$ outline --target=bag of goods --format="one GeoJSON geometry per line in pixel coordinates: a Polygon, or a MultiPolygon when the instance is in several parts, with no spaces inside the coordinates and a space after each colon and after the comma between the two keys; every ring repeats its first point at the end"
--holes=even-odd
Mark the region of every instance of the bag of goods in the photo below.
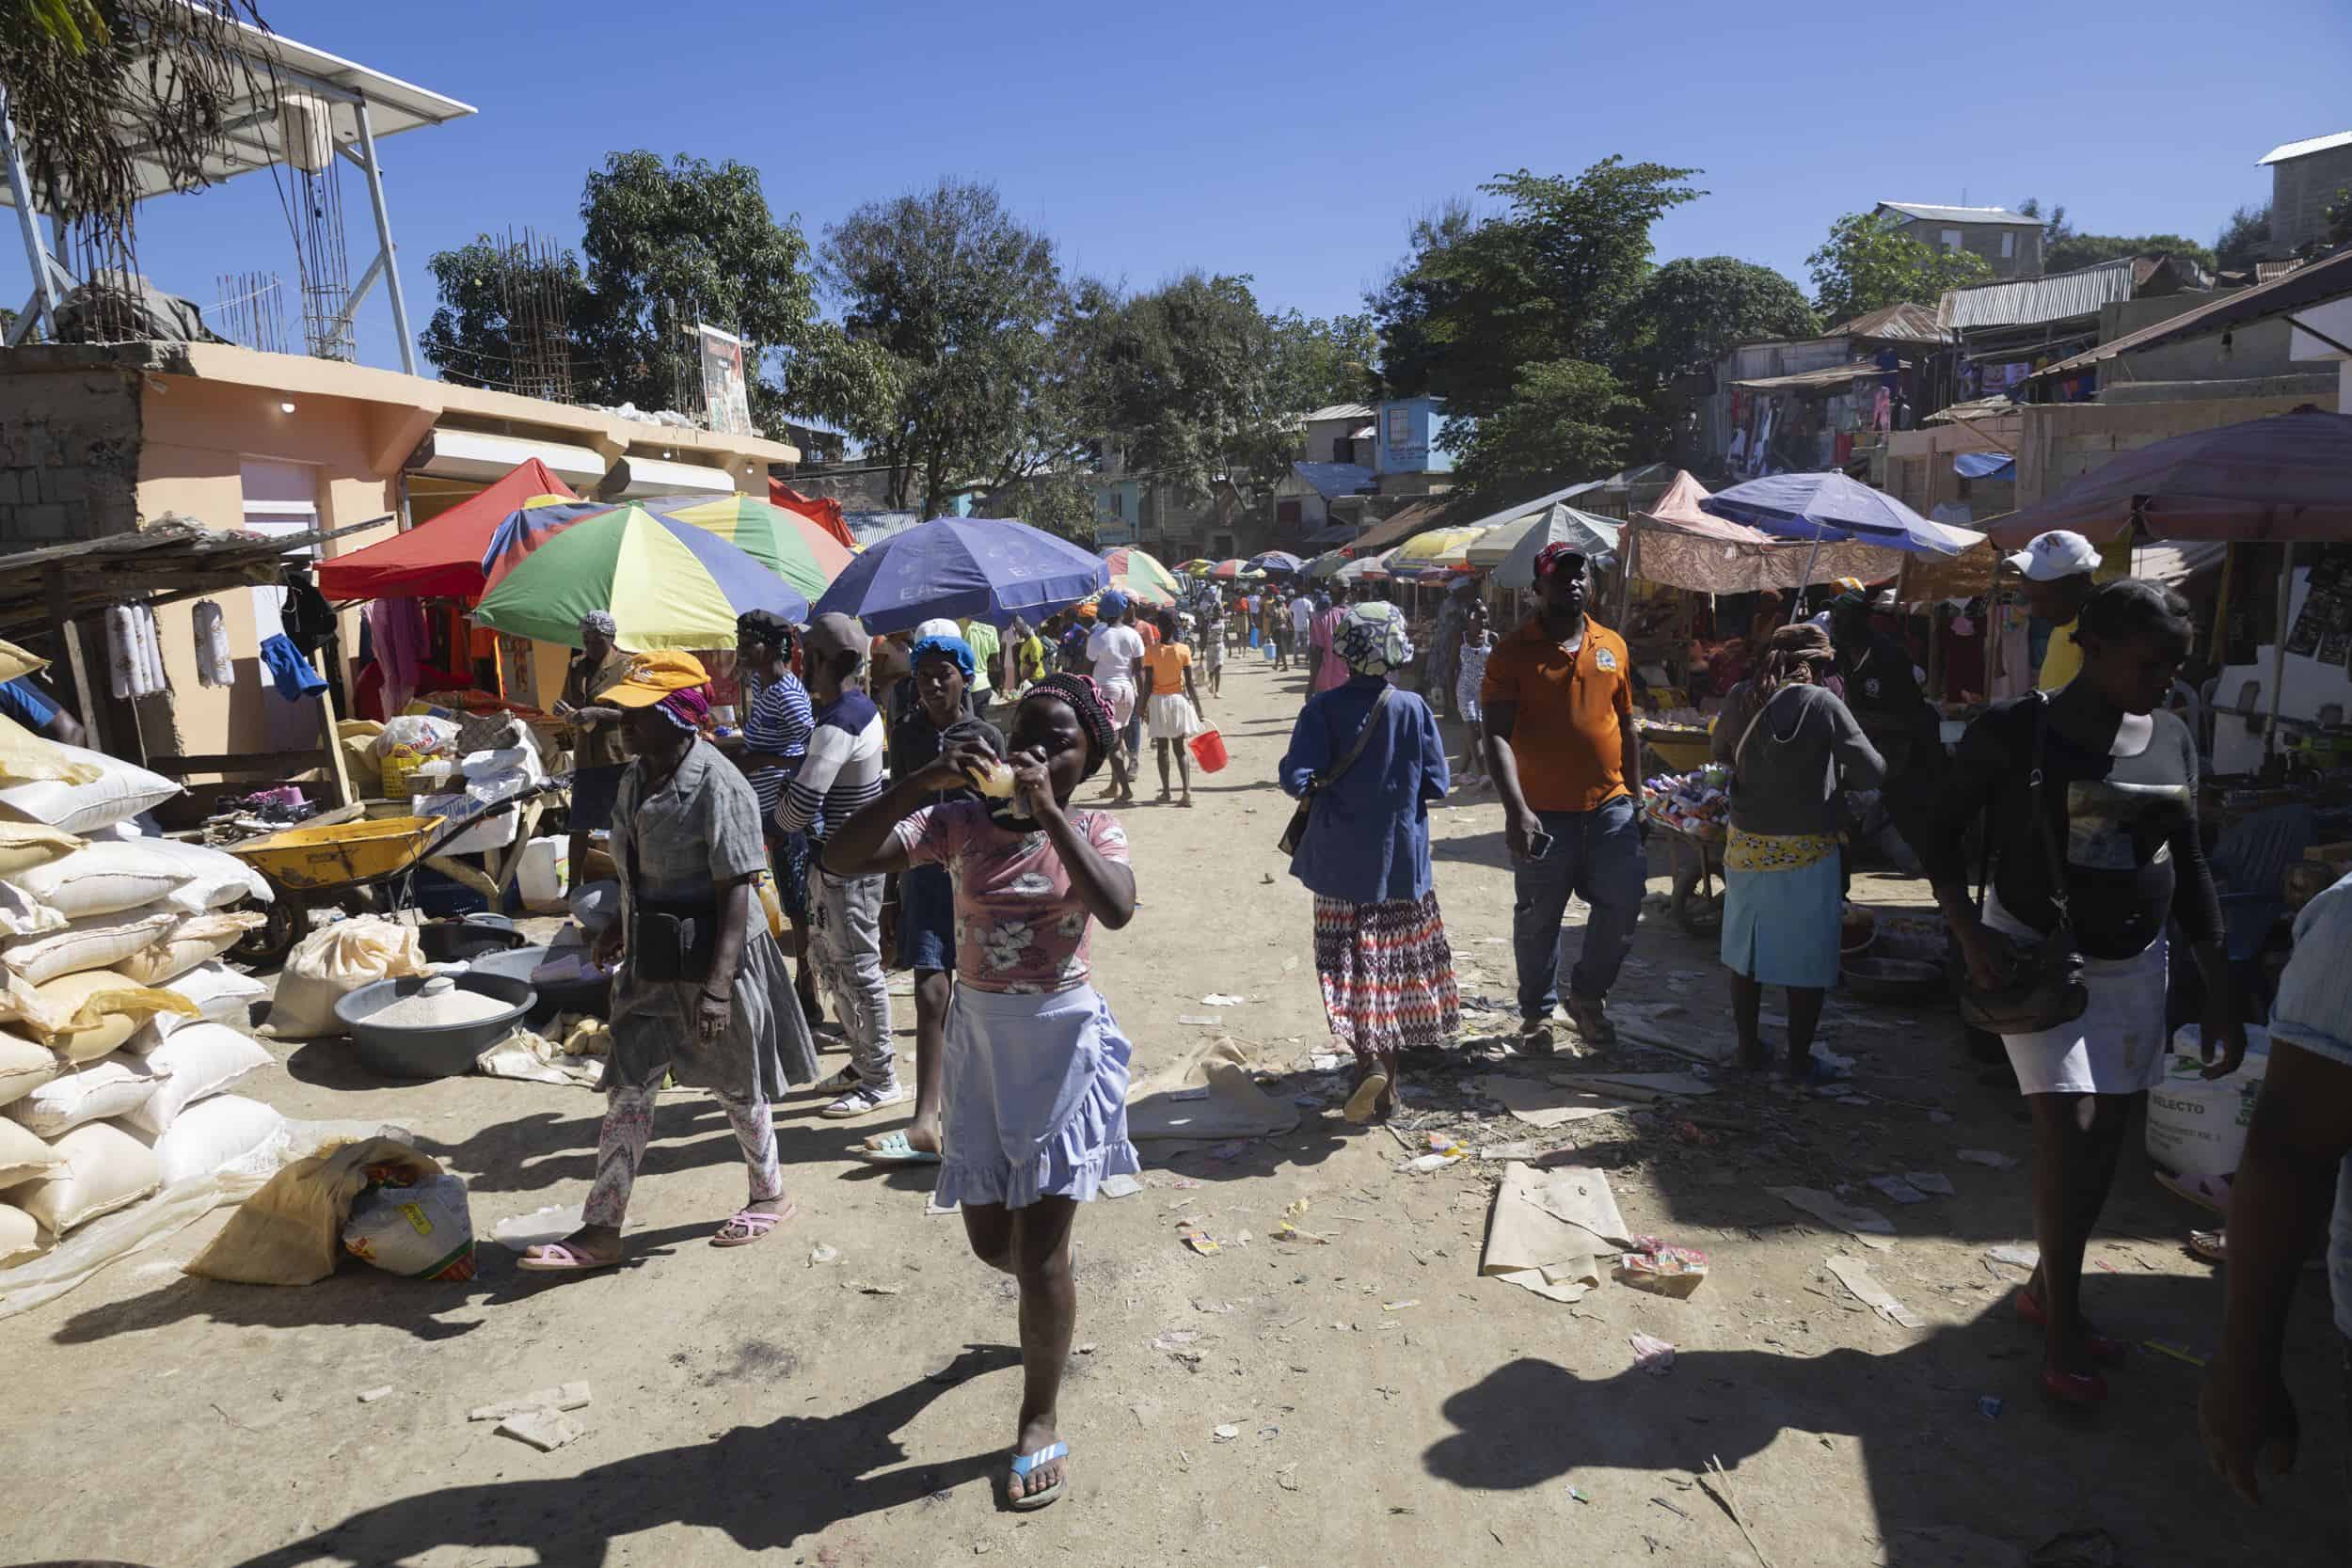
{"type": "Polygon", "coordinates": [[[168,904],[156,904],[131,911],[80,917],[68,922],[61,929],[44,935],[8,939],[0,944],[0,960],[24,980],[37,986],[59,976],[115,965],[151,946],[185,917],[168,904]]]}
{"type": "Polygon", "coordinates": [[[181,784],[135,765],[87,749],[61,745],[56,748],[79,762],[97,767],[101,774],[89,783],[44,782],[0,786],[0,807],[20,817],[71,832],[103,827],[137,815],[183,792],[181,784]]]}
{"type": "Polygon", "coordinates": [[[397,1166],[371,1169],[370,1183],[354,1201],[340,1233],[344,1251],[376,1267],[405,1277],[459,1281],[473,1278],[476,1266],[467,1188],[463,1179],[447,1172],[417,1180],[413,1173],[397,1166]]]}
{"type": "Polygon", "coordinates": [[[156,841],[101,841],[65,857],[7,877],[21,893],[72,919],[132,910],[167,899],[192,879],[176,861],[156,852],[156,841]]]}
{"type": "Polygon", "coordinates": [[[199,914],[236,904],[247,898],[267,904],[274,896],[266,878],[246,861],[212,846],[164,838],[152,838],[142,841],[151,855],[180,867],[187,879],[168,895],[169,901],[185,913],[199,914]]]}
{"type": "Polygon", "coordinates": [[[10,1120],[0,1118],[0,1189],[5,1189],[44,1173],[61,1161],[49,1144],[29,1130],[10,1120]]]}
{"type": "Polygon", "coordinates": [[[278,1038],[303,1038],[344,1034],[343,1027],[334,1015],[334,1006],[344,995],[376,980],[426,974],[427,967],[415,929],[379,917],[363,915],[342,921],[312,933],[295,945],[282,968],[264,1031],[278,1038]]]}
{"type": "MultiPolygon", "coordinates": [[[[253,1005],[269,998],[269,987],[215,959],[201,963],[159,987],[193,1004],[201,1019],[242,1028],[249,1023],[253,1005]]],[[[128,1053],[144,1055],[151,1053],[178,1027],[194,1021],[180,1014],[160,1013],[148,1020],[120,1048],[128,1053]]]]}
{"type": "Polygon", "coordinates": [[[397,800],[410,794],[411,778],[430,758],[429,753],[421,752],[409,746],[397,746],[382,754],[380,760],[379,786],[385,799],[397,800]]]}
{"type": "Polygon", "coordinates": [[[42,824],[14,821],[0,821],[0,879],[9,878],[63,858],[85,847],[84,839],[42,824]]]}
{"type": "Polygon", "coordinates": [[[225,911],[182,917],[157,935],[150,944],[112,967],[142,985],[160,986],[218,957],[244,938],[247,932],[266,924],[266,916],[255,911],[225,911]]]}
{"type": "Polygon", "coordinates": [[[342,752],[345,771],[357,797],[364,799],[381,795],[379,756],[374,743],[385,728],[381,721],[344,720],[337,723],[337,744],[342,752]]]}
{"type": "Polygon", "coordinates": [[[100,778],[103,770],[89,761],[77,759],[68,748],[30,731],[11,718],[0,714],[0,784],[56,783],[71,785],[86,785],[100,778]]]}
{"type": "Polygon", "coordinates": [[[60,1168],[8,1192],[8,1200],[58,1236],[87,1221],[137,1201],[161,1186],[160,1164],[151,1148],[124,1130],[102,1119],[74,1128],[54,1141],[53,1149],[60,1158],[60,1168]]]}
{"type": "Polygon", "coordinates": [[[275,1168],[288,1141],[286,1118],[272,1106],[246,1097],[226,1094],[207,1099],[183,1110],[167,1132],[151,1139],[164,1185],[210,1177],[227,1170],[262,1176],[275,1168]]]}
{"type": "Polygon", "coordinates": [[[0,1110],[0,1117],[7,1117],[42,1138],[54,1140],[63,1133],[92,1121],[123,1116],[141,1108],[164,1081],[160,1073],[150,1069],[141,1058],[119,1054],[69,1068],[0,1110]]]}
{"type": "Polygon", "coordinates": [[[144,1103],[120,1117],[126,1128],[160,1135],[169,1132],[184,1108],[224,1090],[258,1069],[273,1065],[270,1053],[247,1035],[223,1024],[197,1022],[175,1031],[162,1045],[144,1058],[124,1056],[117,1059],[143,1062],[151,1071],[164,1076],[144,1103]]]}
{"type": "Polygon", "coordinates": [[[469,854],[500,848],[511,844],[518,833],[521,809],[519,805],[485,807],[478,800],[464,791],[414,797],[412,811],[417,816],[437,816],[444,819],[443,831],[467,818],[473,823],[436,848],[437,854],[469,854]]]}
{"type": "Polygon", "coordinates": [[[8,1203],[0,1202],[0,1270],[37,1255],[42,1250],[38,1224],[30,1214],[8,1203]]]}
{"type": "Polygon", "coordinates": [[[5,879],[0,879],[0,939],[37,935],[61,929],[67,925],[67,917],[5,879]]]}
{"type": "Polygon", "coordinates": [[[405,747],[420,757],[448,752],[454,744],[459,729],[457,720],[426,713],[408,712],[393,718],[383,724],[373,742],[377,758],[387,757],[393,750],[405,747]]]}
{"type": "Polygon", "coordinates": [[[0,1028],[0,1108],[19,1099],[55,1078],[66,1064],[48,1047],[6,1028],[0,1028]]]}
{"type": "Polygon", "coordinates": [[[2160,1185],[2194,1202],[2226,1212],[2229,1190],[2268,1067],[2268,1035],[2263,1027],[2247,1025],[2248,1053],[2237,1072],[2212,1081],[2203,1077],[2201,1028],[2191,1023],[2175,1031],[2166,1079],[2149,1090],[2144,1146],[2160,1185]]]}
{"type": "Polygon", "coordinates": [[[0,640],[0,681],[13,680],[46,668],[50,661],[36,656],[20,646],[5,640],[0,640]]]}
{"type": "Polygon", "coordinates": [[[93,1060],[119,1049],[149,1020],[166,1012],[190,1018],[199,1016],[195,1004],[168,990],[142,987],[112,970],[94,970],[58,976],[33,989],[16,1027],[74,1063],[93,1060]]]}

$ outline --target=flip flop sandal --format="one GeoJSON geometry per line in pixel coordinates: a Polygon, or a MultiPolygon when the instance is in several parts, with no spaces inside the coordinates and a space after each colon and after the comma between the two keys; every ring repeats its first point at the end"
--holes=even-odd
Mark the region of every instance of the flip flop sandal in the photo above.
{"type": "Polygon", "coordinates": [[[1385,1073],[1375,1071],[1359,1084],[1343,1108],[1343,1118],[1353,1124],[1362,1124],[1370,1120],[1378,1099],[1389,1089],[1389,1079],[1385,1073]]]}
{"type": "Polygon", "coordinates": [[[710,1244],[717,1247],[733,1247],[748,1245],[762,1240],[774,1228],[797,1215],[797,1205],[788,1203],[780,1212],[770,1212],[747,1208],[737,1211],[710,1239],[710,1244]]]}
{"type": "MultiPolygon", "coordinates": [[[[1057,1441],[1033,1454],[1013,1454],[1010,1464],[1011,1475],[1025,1481],[1039,1466],[1068,1456],[1070,1450],[1066,1443],[1057,1441]]],[[[1008,1489],[1008,1504],[1016,1511],[1031,1511],[1044,1507],[1057,1500],[1063,1491],[1064,1482],[1058,1481],[1041,1491],[1014,1497],[1008,1489]]]]}
{"type": "Polygon", "coordinates": [[[819,1114],[823,1118],[840,1120],[861,1118],[891,1106],[904,1102],[909,1097],[903,1085],[883,1092],[860,1083],[824,1107],[819,1114]]]}
{"type": "Polygon", "coordinates": [[[809,1092],[840,1096],[855,1089],[864,1082],[854,1066],[846,1066],[834,1074],[812,1086],[809,1092]]]}
{"type": "Polygon", "coordinates": [[[857,1152],[857,1157],[869,1163],[885,1164],[933,1164],[941,1163],[942,1157],[938,1152],[914,1148],[905,1132],[892,1132],[870,1141],[857,1152]]]}
{"type": "Polygon", "coordinates": [[[516,1263],[517,1268],[529,1272],[565,1273],[587,1272],[618,1266],[624,1259],[619,1257],[602,1259],[563,1242],[542,1243],[537,1249],[539,1256],[535,1259],[528,1253],[516,1263]]]}

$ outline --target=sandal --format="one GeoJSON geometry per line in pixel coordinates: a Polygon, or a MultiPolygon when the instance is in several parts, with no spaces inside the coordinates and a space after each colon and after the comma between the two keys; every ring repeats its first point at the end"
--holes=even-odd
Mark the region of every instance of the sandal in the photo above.
{"type": "Polygon", "coordinates": [[[903,1085],[893,1084],[885,1087],[867,1085],[852,1076],[852,1087],[820,1110],[820,1116],[829,1119],[856,1119],[904,1101],[910,1097],[903,1085]]]}
{"type": "Polygon", "coordinates": [[[1385,1073],[1375,1070],[1359,1083],[1343,1108],[1343,1118],[1353,1124],[1362,1124],[1371,1119],[1376,1103],[1388,1091],[1391,1083],[1385,1073]]]}
{"type": "Polygon", "coordinates": [[[838,1096],[859,1087],[863,1080],[854,1066],[845,1066],[831,1076],[813,1085],[810,1093],[838,1096]]]}
{"type": "MultiPolygon", "coordinates": [[[[1024,1481],[1039,1466],[1068,1456],[1070,1449],[1065,1442],[1057,1441],[1032,1454],[1013,1454],[1010,1463],[1010,1473],[1024,1481]]],[[[1016,1511],[1029,1511],[1044,1507],[1057,1499],[1063,1489],[1064,1481],[1057,1481],[1039,1492],[1014,1497],[1008,1488],[1008,1504],[1016,1511]]]]}
{"type": "Polygon", "coordinates": [[[734,1247],[751,1244],[764,1239],[773,1228],[794,1217],[797,1212],[797,1205],[787,1202],[781,1212],[771,1212],[747,1207],[734,1213],[710,1239],[710,1244],[719,1247],[734,1247]]]}
{"type": "Polygon", "coordinates": [[[887,1164],[935,1164],[943,1160],[939,1152],[914,1148],[905,1131],[895,1131],[866,1140],[861,1149],[855,1151],[857,1157],[869,1163],[887,1164]]]}
{"type": "MultiPolygon", "coordinates": [[[[2111,1364],[2125,1360],[2131,1352],[2127,1342],[2090,1331],[2086,1328],[2082,1335],[2083,1351],[2094,1361],[2111,1364]]],[[[2024,1323],[2038,1327],[2046,1327],[2048,1320],[2046,1308],[2029,1290],[2020,1287],[2014,1297],[2016,1314],[2024,1323]]]]}
{"type": "Polygon", "coordinates": [[[564,1242],[553,1242],[540,1244],[527,1252],[517,1262],[516,1267],[526,1272],[566,1273],[587,1272],[618,1266],[623,1260],[622,1257],[599,1258],[580,1247],[564,1242]]]}

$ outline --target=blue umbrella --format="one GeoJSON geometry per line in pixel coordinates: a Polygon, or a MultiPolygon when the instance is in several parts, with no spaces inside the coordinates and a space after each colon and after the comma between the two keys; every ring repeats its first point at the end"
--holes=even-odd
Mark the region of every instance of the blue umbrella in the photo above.
{"type": "Polygon", "coordinates": [[[1828,543],[1857,542],[1919,554],[1950,557],[1981,541],[1982,534],[1936,523],[1923,517],[1892,496],[1836,472],[1776,474],[1748,481],[1706,498],[1697,504],[1708,513],[1785,538],[1828,543]]]}
{"type": "Polygon", "coordinates": [[[1295,574],[1302,566],[1300,559],[1291,554],[1278,550],[1266,552],[1250,558],[1247,563],[1247,569],[1263,571],[1271,574],[1295,574]]]}
{"type": "Polygon", "coordinates": [[[1011,519],[940,517],[882,539],[855,557],[812,609],[815,614],[837,612],[852,615],[877,635],[909,628],[930,618],[979,619],[1001,626],[1019,614],[1032,621],[1090,596],[1108,584],[1109,566],[1084,548],[1011,519]]]}

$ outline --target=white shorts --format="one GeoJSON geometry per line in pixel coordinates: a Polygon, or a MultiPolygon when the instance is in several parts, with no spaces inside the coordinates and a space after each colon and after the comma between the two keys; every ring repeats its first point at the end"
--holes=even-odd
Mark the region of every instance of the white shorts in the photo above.
{"type": "MultiPolygon", "coordinates": [[[[2169,1038],[2167,1028],[2168,943],[2161,936],[2138,956],[2122,959],[2084,958],[2084,972],[2090,1000],[2082,1017],[2051,1030],[2001,1037],[2022,1093],[2028,1094],[2130,1094],[2145,1091],[2164,1080],[2168,1067],[2169,1038]]],[[[2033,935],[1994,905],[1988,905],[1987,923],[2012,935],[2033,935]]]]}

